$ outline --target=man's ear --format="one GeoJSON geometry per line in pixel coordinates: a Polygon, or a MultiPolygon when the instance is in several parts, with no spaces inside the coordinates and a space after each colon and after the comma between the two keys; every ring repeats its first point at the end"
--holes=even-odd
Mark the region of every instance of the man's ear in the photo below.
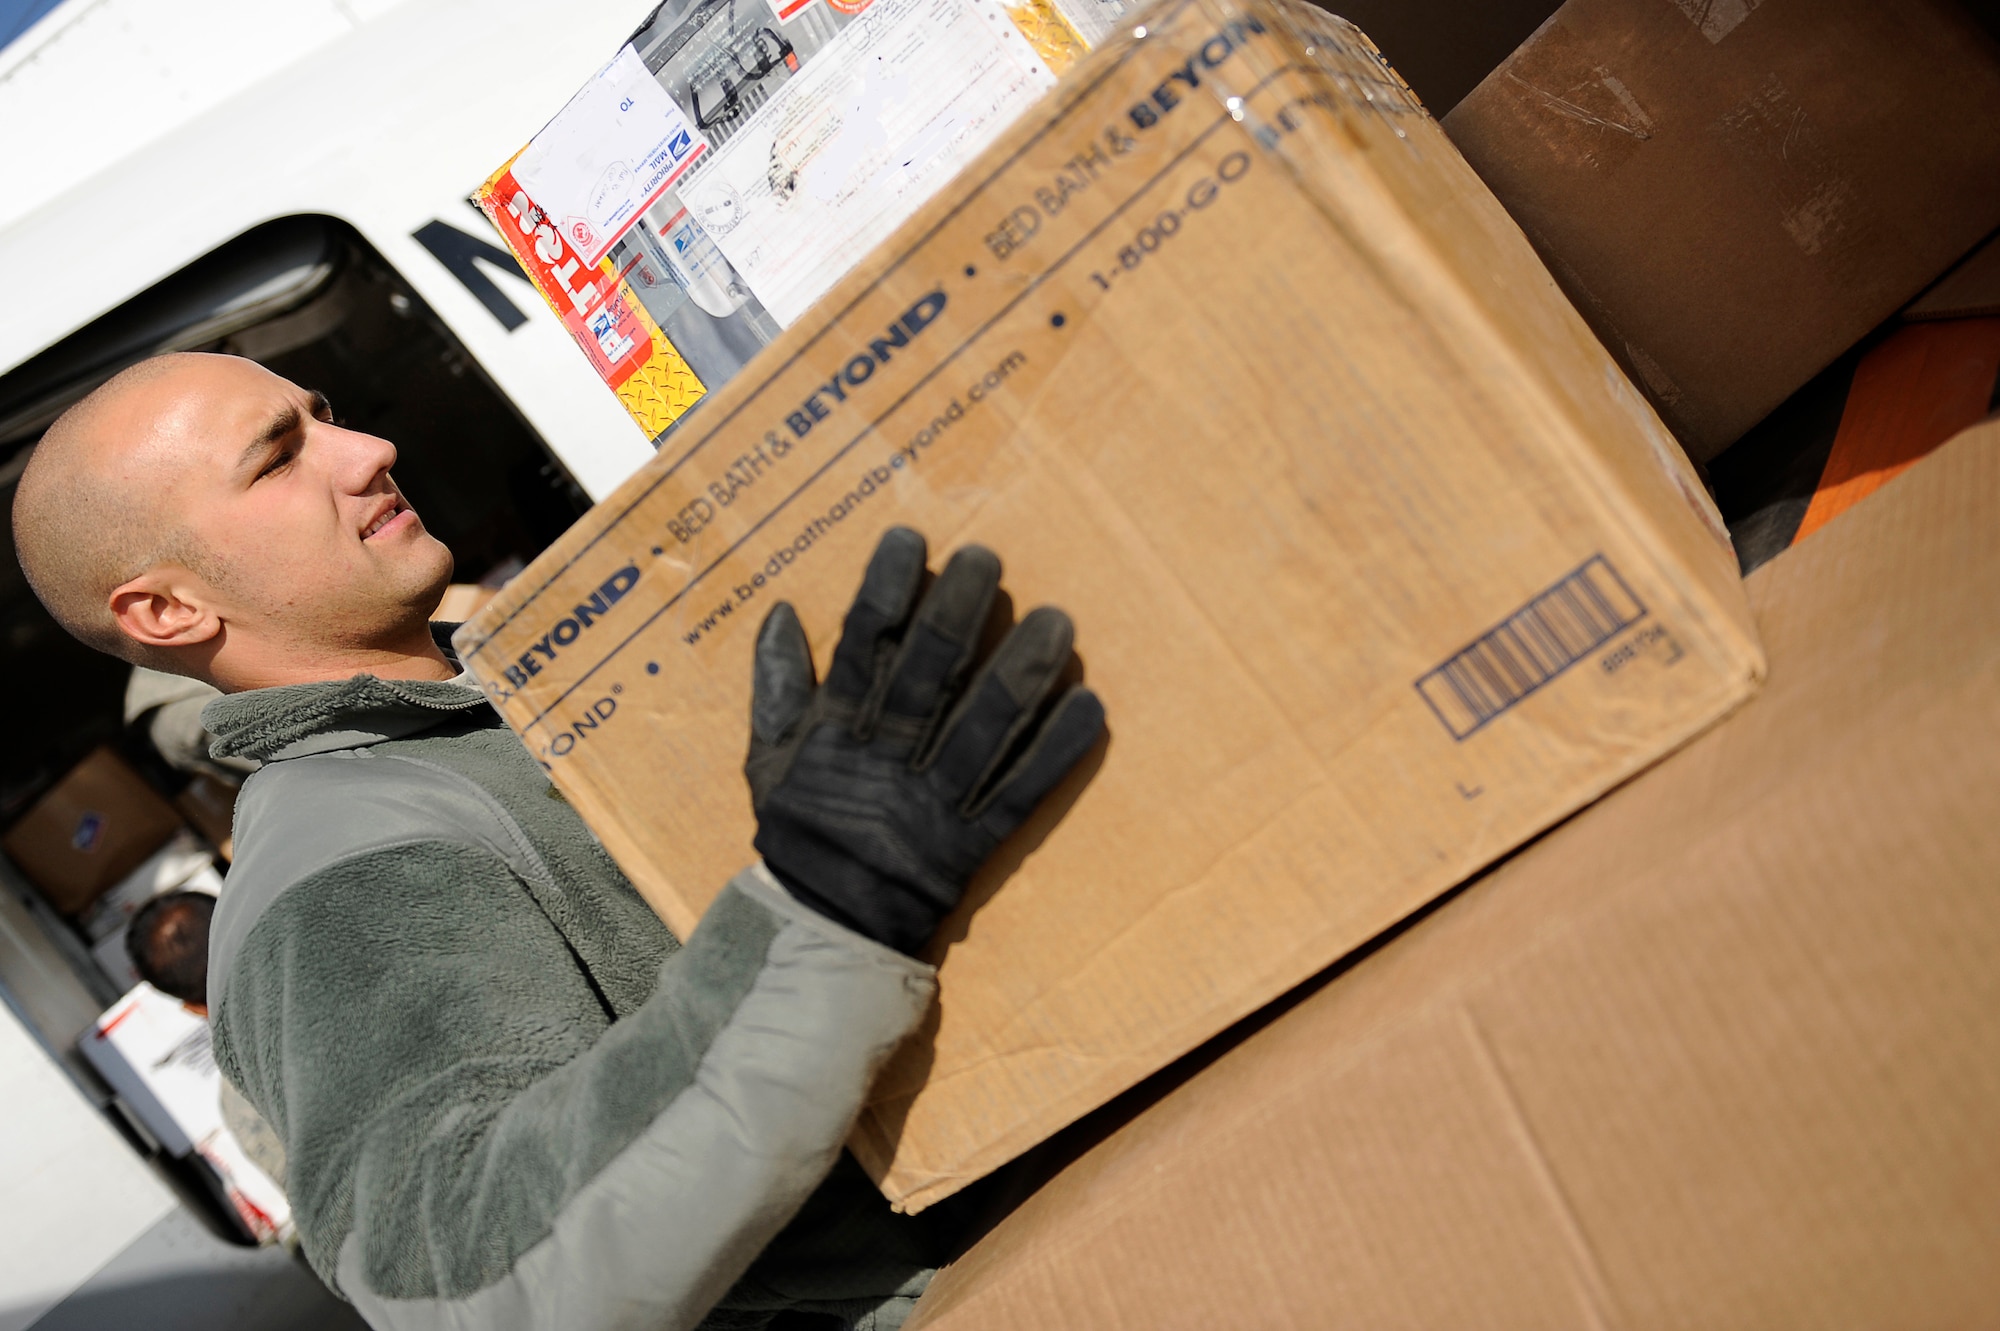
{"type": "Polygon", "coordinates": [[[120,630],[131,640],[149,648],[168,649],[198,646],[217,637],[223,623],[203,592],[181,569],[157,568],[135,577],[112,591],[108,606],[120,630]]]}

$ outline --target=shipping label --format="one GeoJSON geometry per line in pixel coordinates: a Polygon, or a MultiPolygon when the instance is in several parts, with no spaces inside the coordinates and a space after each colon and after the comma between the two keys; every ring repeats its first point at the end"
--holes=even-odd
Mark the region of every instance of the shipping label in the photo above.
{"type": "Polygon", "coordinates": [[[793,323],[872,246],[887,235],[1054,83],[1054,77],[995,0],[876,0],[821,56],[785,84],[680,192],[688,208],[779,324],[793,323]]]}
{"type": "Polygon", "coordinates": [[[650,207],[690,170],[708,149],[707,139],[653,77],[632,46],[627,45],[534,139],[512,166],[515,181],[555,224],[585,265],[595,265],[650,207]]]}

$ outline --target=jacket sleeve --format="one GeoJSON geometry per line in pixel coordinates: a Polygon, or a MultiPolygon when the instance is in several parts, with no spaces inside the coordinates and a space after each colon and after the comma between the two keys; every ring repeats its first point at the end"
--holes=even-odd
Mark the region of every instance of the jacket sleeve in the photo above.
{"type": "Polygon", "coordinates": [[[687,945],[664,961],[657,991],[635,1012],[614,1024],[560,935],[538,912],[519,909],[520,886],[502,862],[477,847],[440,844],[402,847],[341,862],[280,894],[250,932],[214,1015],[222,1065],[286,1139],[294,1210],[312,1263],[380,1329],[691,1327],[726,1291],[832,1167],[877,1068],[923,1016],[935,987],[931,969],[822,919],[790,899],[759,866],[739,875],[712,906],[687,945]]]}

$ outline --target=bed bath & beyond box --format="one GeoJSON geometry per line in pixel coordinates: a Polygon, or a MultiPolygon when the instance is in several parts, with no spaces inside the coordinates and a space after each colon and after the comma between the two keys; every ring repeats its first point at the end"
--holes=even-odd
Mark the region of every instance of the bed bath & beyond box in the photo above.
{"type": "Polygon", "coordinates": [[[1358,30],[1303,6],[1199,0],[1160,7],[1106,43],[674,434],[661,454],[550,549],[457,636],[463,660],[649,900],[682,937],[751,852],[753,821],[741,775],[754,630],[777,599],[797,604],[823,662],[879,532],[896,522],[924,531],[936,555],[976,540],[1001,552],[1016,610],[1054,602],[1074,615],[1083,670],[1110,710],[1110,741],[1002,855],[933,945],[943,992],[933,1023],[885,1070],[851,1144],[894,1202],[916,1211],[981,1176],[1311,974],[1713,723],[1752,692],[1763,666],[1731,551],[1681,452],[1558,291],[1514,225],[1358,30]]]}

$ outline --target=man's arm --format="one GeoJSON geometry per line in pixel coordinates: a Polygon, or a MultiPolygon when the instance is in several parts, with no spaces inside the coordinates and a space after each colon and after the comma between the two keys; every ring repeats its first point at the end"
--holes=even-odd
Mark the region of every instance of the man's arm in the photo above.
{"type": "Polygon", "coordinates": [[[380,1328],[690,1326],[724,1293],[827,1173],[879,1064],[921,1019],[933,989],[930,969],[826,921],[750,869],[723,892],[687,945],[663,964],[659,989],[639,1010],[613,1026],[579,966],[503,862],[476,847],[433,843],[357,856],[285,891],[258,921],[215,1009],[223,1066],[275,1123],[291,1151],[291,1191],[310,1258],[380,1328]]]}
{"type": "Polygon", "coordinates": [[[968,546],[931,581],[920,536],[893,528],[876,549],[823,683],[792,607],[779,603],[758,634],[747,774],[766,863],[731,883],[640,1010],[616,1022],[499,851],[481,845],[407,840],[343,858],[281,892],[242,938],[218,915],[218,1058],[287,1140],[295,1206],[310,1258],[380,1328],[690,1326],[733,1284],[829,1170],[880,1064],[921,1018],[933,991],[932,968],[910,959],[958,902],[977,868],[1099,740],[1104,714],[1088,689],[1066,687],[1072,629],[1059,610],[1031,612],[980,665],[981,634],[998,593],[999,560],[968,546]]]}

